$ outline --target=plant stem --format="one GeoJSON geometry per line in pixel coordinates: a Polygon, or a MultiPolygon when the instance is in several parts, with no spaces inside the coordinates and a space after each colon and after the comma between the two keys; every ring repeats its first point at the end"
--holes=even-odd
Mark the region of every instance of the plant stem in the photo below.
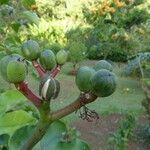
{"type": "Polygon", "coordinates": [[[21,149],[26,150],[31,150],[42,138],[45,134],[49,126],[52,122],[50,118],[49,119],[48,115],[50,111],[49,104],[47,103],[43,103],[39,109],[40,115],[40,119],[35,130],[33,134],[23,146],[23,148],[21,149]]]}
{"type": "Polygon", "coordinates": [[[59,66],[58,64],[57,67],[50,72],[50,73],[53,78],[60,72],[61,68],[60,64],[59,66]]]}
{"type": "Polygon", "coordinates": [[[19,91],[26,97],[38,108],[41,104],[41,99],[36,95],[29,89],[28,84],[28,83],[24,81],[20,83],[15,85],[18,91],[19,91]]]}
{"type": "Polygon", "coordinates": [[[37,71],[40,77],[44,77],[46,72],[39,64],[37,61],[32,61],[32,63],[34,67],[37,71]]]}
{"type": "Polygon", "coordinates": [[[51,116],[53,121],[56,120],[63,118],[63,117],[68,115],[77,110],[83,106],[96,100],[97,96],[93,95],[94,94],[89,94],[87,98],[86,95],[87,94],[80,94],[80,96],[75,100],[77,101],[75,101],[69,105],[64,108],[61,109],[51,114],[53,115],[51,116]]]}

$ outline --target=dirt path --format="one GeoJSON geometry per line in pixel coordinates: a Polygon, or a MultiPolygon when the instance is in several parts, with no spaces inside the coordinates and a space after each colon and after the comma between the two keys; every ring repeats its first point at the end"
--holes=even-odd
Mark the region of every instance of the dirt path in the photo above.
{"type": "MultiPolygon", "coordinates": [[[[88,142],[91,146],[92,150],[106,150],[108,145],[108,140],[111,136],[117,129],[119,125],[119,123],[123,117],[122,115],[114,114],[113,115],[105,116],[101,116],[97,123],[95,122],[89,122],[82,120],[81,120],[77,122],[73,123],[73,126],[77,128],[80,132],[81,134],[81,138],[88,142]]],[[[148,141],[147,142],[145,146],[145,144],[141,139],[139,140],[135,139],[135,137],[133,137],[133,138],[129,140],[129,150],[150,150],[150,140],[148,141]]],[[[142,116],[143,117],[139,119],[140,125],[140,126],[145,123],[146,118],[142,116]]],[[[135,132],[139,130],[137,128],[135,132]]],[[[139,127],[139,122],[138,125],[139,127]]]]}

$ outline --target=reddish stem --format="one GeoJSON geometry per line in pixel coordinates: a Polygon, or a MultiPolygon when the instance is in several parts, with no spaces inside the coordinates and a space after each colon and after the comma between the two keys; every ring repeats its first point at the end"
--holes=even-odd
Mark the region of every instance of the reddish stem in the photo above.
{"type": "Polygon", "coordinates": [[[53,78],[60,72],[61,68],[60,64],[59,66],[58,64],[57,67],[50,72],[50,73],[53,78]]]}
{"type": "Polygon", "coordinates": [[[32,61],[32,63],[34,67],[37,71],[40,77],[44,77],[46,72],[39,64],[37,61],[32,61]]]}
{"type": "Polygon", "coordinates": [[[29,89],[28,84],[26,81],[24,81],[20,83],[16,85],[15,85],[18,91],[19,91],[25,96],[37,107],[39,107],[41,104],[41,99],[36,95],[29,89]]]}

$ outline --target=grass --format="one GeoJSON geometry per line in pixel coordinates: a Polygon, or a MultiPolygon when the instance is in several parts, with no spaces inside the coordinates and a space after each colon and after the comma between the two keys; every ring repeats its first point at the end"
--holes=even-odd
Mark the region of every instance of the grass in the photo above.
{"type": "MultiPolygon", "coordinates": [[[[112,95],[108,97],[104,98],[98,98],[97,101],[92,103],[88,105],[89,107],[90,108],[96,110],[99,114],[104,115],[106,115],[114,113],[124,114],[125,113],[132,112],[136,114],[141,114],[144,110],[143,106],[142,108],[141,102],[144,98],[144,94],[141,88],[139,80],[133,78],[120,76],[123,68],[123,64],[117,65],[119,64],[114,64],[114,72],[117,74],[118,78],[118,84],[116,92],[112,95]]],[[[65,74],[68,73],[70,69],[71,71],[72,65],[68,62],[62,69],[62,70],[60,74],[57,78],[60,82],[61,86],[61,90],[59,96],[56,100],[53,101],[52,105],[52,109],[55,110],[62,108],[67,105],[74,101],[78,96],[80,92],[76,86],[75,83],[75,78],[76,77],[65,74]]],[[[38,91],[38,82],[34,80],[34,78],[30,76],[28,76],[28,80],[30,83],[31,88],[36,92],[38,91]]],[[[78,119],[78,114],[77,116],[74,112],[72,114],[64,118],[65,122],[70,122],[74,121],[78,119]]],[[[8,89],[8,84],[5,83],[0,76],[0,81],[1,89],[6,88],[8,89]]],[[[95,61],[85,61],[80,64],[82,65],[94,66],[95,61]]]]}

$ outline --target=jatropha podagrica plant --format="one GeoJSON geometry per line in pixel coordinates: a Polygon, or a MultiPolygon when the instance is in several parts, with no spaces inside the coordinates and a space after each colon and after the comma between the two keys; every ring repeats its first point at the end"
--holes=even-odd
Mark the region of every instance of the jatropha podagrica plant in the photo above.
{"type": "Polygon", "coordinates": [[[1,65],[1,74],[5,80],[9,82],[14,84],[17,90],[18,90],[32,102],[37,108],[39,110],[40,118],[36,128],[33,134],[23,146],[22,149],[28,150],[33,148],[36,143],[41,140],[43,136],[46,132],[50,124],[59,119],[73,112],[77,112],[77,110],[80,110],[80,117],[88,121],[92,121],[93,118],[98,120],[98,114],[93,109],[93,111],[86,107],[86,104],[90,103],[94,101],[99,97],[105,97],[109,96],[115,92],[116,86],[116,77],[112,70],[112,65],[104,60],[99,61],[93,68],[85,66],[79,68],[76,75],[75,81],[78,88],[81,91],[79,97],[73,102],[69,105],[61,109],[54,112],[50,109],[51,105],[51,99],[55,99],[59,95],[60,87],[59,81],[55,79],[56,75],[60,72],[62,64],[63,66],[67,60],[67,56],[68,54],[65,50],[61,50],[55,55],[50,49],[46,49],[41,52],[40,47],[37,42],[32,40],[28,40],[22,44],[22,56],[15,54],[8,55],[2,58],[0,65],[1,65]],[[25,79],[28,72],[28,68],[25,60],[31,61],[34,67],[41,78],[39,85],[39,93],[38,95],[32,92],[32,90],[28,87],[28,83],[25,79]],[[84,108],[81,112],[80,108],[84,108]]]}

